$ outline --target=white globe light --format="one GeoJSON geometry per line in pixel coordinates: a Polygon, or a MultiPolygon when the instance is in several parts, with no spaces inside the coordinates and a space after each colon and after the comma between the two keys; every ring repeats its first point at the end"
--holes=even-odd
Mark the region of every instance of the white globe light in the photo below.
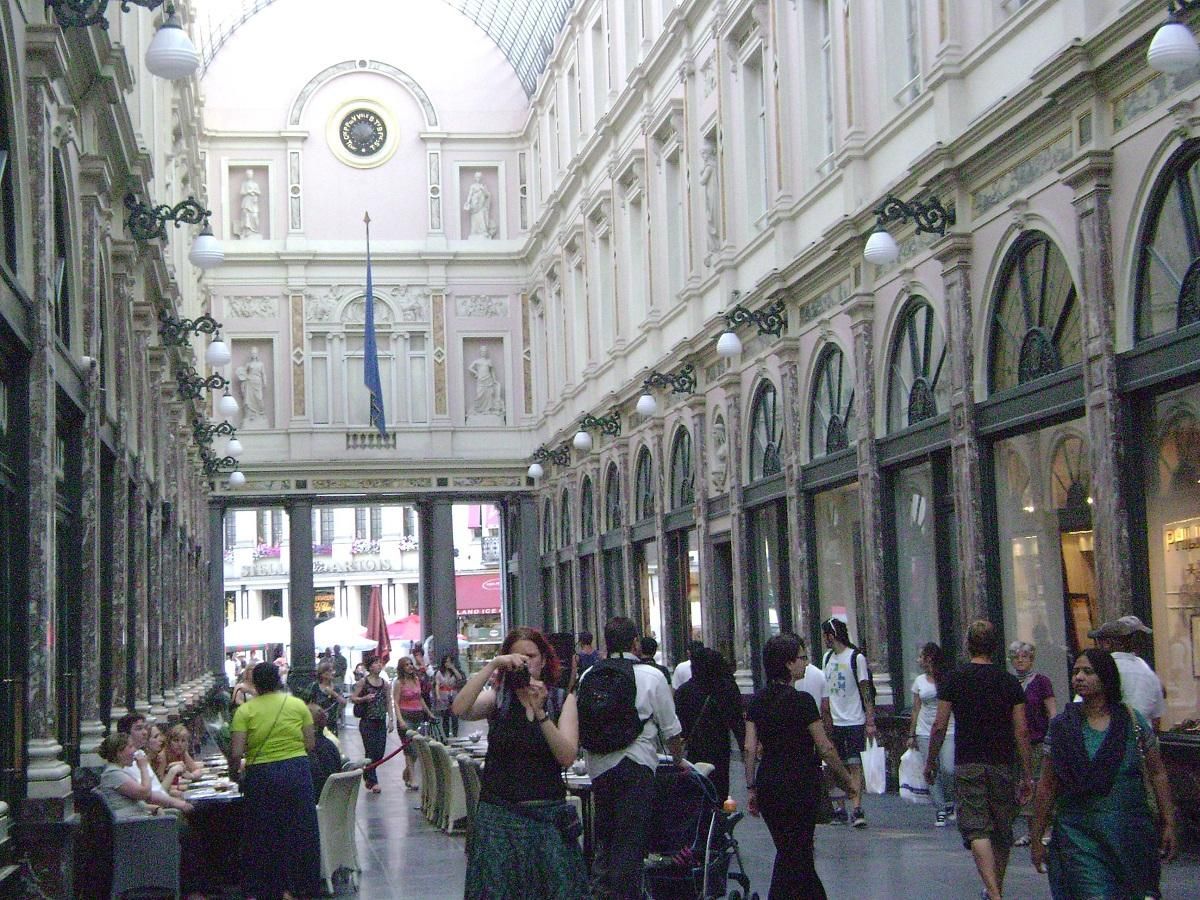
{"type": "Polygon", "coordinates": [[[237,438],[231,438],[226,445],[226,454],[234,458],[240,457],[244,451],[243,445],[241,443],[237,438]]]}
{"type": "Polygon", "coordinates": [[[226,393],[219,399],[217,407],[219,412],[222,416],[229,417],[235,416],[239,411],[239,407],[237,401],[230,394],[226,393]]]}
{"type": "Polygon", "coordinates": [[[590,433],[584,430],[579,430],[575,435],[572,441],[574,448],[582,452],[588,452],[592,449],[593,441],[590,433]]]}
{"type": "Polygon", "coordinates": [[[1169,21],[1158,29],[1153,38],[1147,52],[1147,60],[1150,67],[1165,74],[1177,74],[1187,71],[1200,63],[1200,47],[1190,29],[1185,25],[1176,21],[1169,21]]]}
{"type": "Polygon", "coordinates": [[[240,471],[235,471],[230,474],[228,481],[230,487],[240,487],[244,485],[246,481],[245,475],[240,471]]]}
{"type": "Polygon", "coordinates": [[[636,406],[636,410],[642,417],[651,417],[657,413],[657,404],[654,396],[648,392],[642,395],[637,402],[636,406]]]}
{"type": "Polygon", "coordinates": [[[208,365],[215,367],[220,367],[228,364],[231,360],[231,353],[229,347],[225,342],[218,339],[210,343],[207,348],[205,354],[205,360],[208,365]]]}
{"type": "Polygon", "coordinates": [[[200,63],[200,55],[182,27],[178,17],[172,13],[157,31],[146,53],[145,60],[147,69],[154,75],[169,80],[183,79],[193,75],[200,63]]]}
{"type": "Polygon", "coordinates": [[[225,260],[221,242],[214,237],[210,226],[206,223],[204,227],[194,240],[189,253],[189,259],[192,264],[203,270],[208,270],[220,265],[225,260]]]}
{"type": "Polygon", "coordinates": [[[742,352],[742,343],[734,331],[726,331],[719,338],[717,344],[717,352],[720,357],[725,358],[730,358],[736,356],[742,352]]]}
{"type": "Polygon", "coordinates": [[[544,474],[544,469],[539,463],[535,462],[530,465],[527,471],[528,477],[535,480],[541,479],[544,474]]]}
{"type": "Polygon", "coordinates": [[[899,247],[893,237],[884,229],[879,229],[872,233],[866,244],[864,251],[864,258],[869,262],[876,265],[885,265],[895,262],[899,256],[899,247]]]}

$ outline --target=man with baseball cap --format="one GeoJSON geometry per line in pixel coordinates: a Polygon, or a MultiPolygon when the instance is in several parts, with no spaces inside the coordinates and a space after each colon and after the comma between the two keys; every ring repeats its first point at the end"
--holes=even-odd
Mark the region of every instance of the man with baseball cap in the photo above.
{"type": "Polygon", "coordinates": [[[1120,675],[1124,702],[1142,714],[1150,722],[1155,730],[1159,730],[1161,718],[1165,711],[1164,694],[1161,681],[1148,664],[1138,656],[1135,650],[1135,635],[1140,633],[1151,634],[1152,630],[1135,615],[1127,615],[1103,624],[1088,635],[1095,640],[1098,647],[1111,653],[1120,675]]]}

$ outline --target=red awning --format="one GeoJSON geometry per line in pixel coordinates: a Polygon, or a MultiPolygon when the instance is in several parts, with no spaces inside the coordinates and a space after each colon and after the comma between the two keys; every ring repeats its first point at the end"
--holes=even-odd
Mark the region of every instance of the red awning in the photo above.
{"type": "Polygon", "coordinates": [[[459,615],[487,614],[499,614],[501,610],[502,591],[499,573],[484,573],[482,574],[464,574],[456,575],[456,608],[459,615]]]}

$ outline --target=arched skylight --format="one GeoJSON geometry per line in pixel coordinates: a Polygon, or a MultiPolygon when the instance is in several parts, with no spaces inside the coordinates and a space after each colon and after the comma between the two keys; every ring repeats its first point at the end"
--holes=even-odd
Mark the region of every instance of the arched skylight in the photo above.
{"type": "MultiPolygon", "coordinates": [[[[488,35],[511,64],[527,96],[531,96],[575,0],[439,0],[458,11],[488,35]]],[[[280,0],[206,0],[198,16],[195,29],[202,53],[202,73],[208,67],[224,45],[240,28],[258,13],[280,0]]],[[[433,0],[409,0],[413,2],[433,2],[433,0]]]]}

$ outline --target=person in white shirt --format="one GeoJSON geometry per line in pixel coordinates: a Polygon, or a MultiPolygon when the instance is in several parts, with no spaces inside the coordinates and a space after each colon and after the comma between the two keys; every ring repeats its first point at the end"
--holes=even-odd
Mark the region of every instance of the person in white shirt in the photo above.
{"type": "Polygon", "coordinates": [[[819,711],[828,694],[826,678],[823,671],[812,663],[807,650],[806,642],[798,637],[800,650],[798,659],[805,661],[806,665],[803,676],[794,683],[795,690],[807,692],[812,697],[819,711]]]}
{"type": "Polygon", "coordinates": [[[1088,634],[1095,639],[1098,647],[1111,653],[1118,669],[1124,702],[1142,714],[1151,724],[1155,731],[1160,730],[1161,719],[1165,712],[1165,699],[1161,681],[1148,664],[1138,656],[1135,650],[1136,634],[1151,634],[1152,630],[1135,615],[1126,615],[1114,621],[1105,623],[1088,634]]]}
{"type": "MultiPolygon", "coordinates": [[[[144,715],[137,713],[129,713],[119,719],[117,725],[117,733],[129,734],[134,751],[144,751],[150,736],[150,726],[144,715]]],[[[163,787],[160,780],[151,767],[149,773],[151,792],[163,795],[168,793],[163,787]]],[[[136,759],[124,769],[137,783],[141,783],[141,773],[139,763],[136,759]]]]}
{"type": "MultiPolygon", "coordinates": [[[[913,701],[910,731],[909,747],[918,750],[924,757],[928,758],[930,738],[938,707],[938,686],[948,674],[948,661],[944,652],[937,643],[929,642],[921,650],[918,660],[922,673],[915,679],[912,687],[913,701]]],[[[940,752],[937,776],[930,786],[930,796],[935,808],[935,827],[945,827],[953,816],[954,736],[954,721],[952,713],[940,752]]]]}
{"type": "MultiPolygon", "coordinates": [[[[671,689],[662,672],[652,665],[638,665],[640,644],[636,626],[629,618],[615,617],[605,625],[605,645],[609,658],[628,660],[636,685],[636,713],[643,726],[637,737],[625,747],[608,753],[586,752],[586,762],[595,800],[594,824],[595,844],[593,867],[595,897],[604,899],[639,900],[642,896],[642,866],[648,839],[647,833],[652,805],[646,800],[653,795],[654,776],[658,765],[658,741],[664,740],[677,766],[684,767],[681,727],[676,714],[671,689]]],[[[581,676],[579,689],[582,744],[584,729],[586,684],[606,666],[607,660],[597,663],[581,676]]]]}
{"type": "Polygon", "coordinates": [[[867,657],[850,643],[846,621],[833,617],[822,622],[822,632],[827,648],[823,666],[827,684],[827,695],[821,708],[833,742],[843,762],[849,769],[853,786],[850,797],[849,823],[855,828],[865,827],[867,823],[861,804],[863,783],[861,754],[866,748],[866,739],[876,737],[873,700],[870,696],[870,678],[867,657]]]}
{"type": "Polygon", "coordinates": [[[681,662],[676,666],[671,679],[671,686],[673,690],[677,690],[684,684],[692,678],[692,658],[698,650],[704,648],[703,642],[693,641],[689,643],[689,658],[681,662]]]}

